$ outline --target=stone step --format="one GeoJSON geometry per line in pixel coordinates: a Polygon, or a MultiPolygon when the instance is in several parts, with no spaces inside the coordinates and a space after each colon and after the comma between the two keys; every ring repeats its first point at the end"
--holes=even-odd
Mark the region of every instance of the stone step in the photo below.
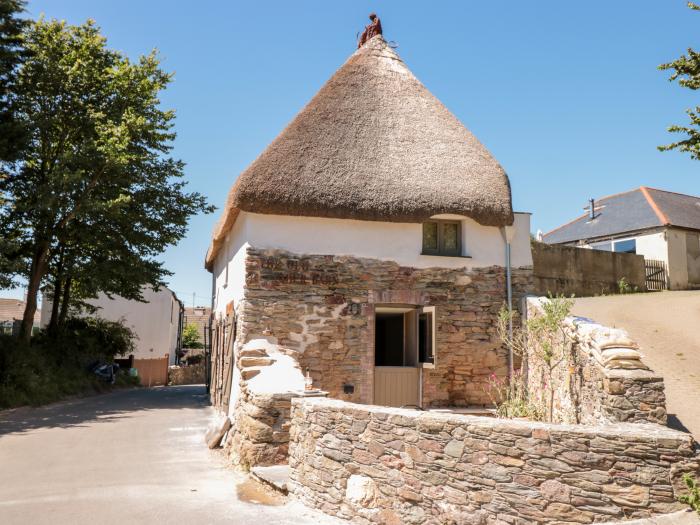
{"type": "Polygon", "coordinates": [[[242,368],[255,367],[268,366],[274,363],[276,361],[269,357],[257,357],[242,356],[239,362],[239,366],[242,368]]]}
{"type": "Polygon", "coordinates": [[[247,349],[241,349],[239,353],[241,357],[267,357],[267,353],[264,349],[260,349],[251,348],[247,349]]]}
{"type": "Polygon", "coordinates": [[[290,471],[289,465],[283,464],[285,465],[280,465],[261,467],[253,467],[251,470],[251,476],[255,479],[283,494],[287,495],[287,483],[289,479],[290,471]]]}
{"type": "Polygon", "coordinates": [[[249,368],[246,368],[241,370],[241,376],[243,380],[247,380],[251,379],[259,374],[261,370],[261,367],[253,367],[249,368]]]}

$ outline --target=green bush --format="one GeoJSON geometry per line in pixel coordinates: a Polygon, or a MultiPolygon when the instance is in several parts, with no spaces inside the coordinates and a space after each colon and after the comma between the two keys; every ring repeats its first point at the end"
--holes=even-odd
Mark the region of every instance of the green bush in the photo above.
{"type": "Polygon", "coordinates": [[[700,515],[700,483],[691,475],[687,473],[683,475],[683,480],[688,489],[688,493],[679,497],[679,501],[687,504],[700,515]]]}
{"type": "MultiPolygon", "coordinates": [[[[30,345],[10,336],[0,334],[0,408],[5,408],[26,405],[38,405],[52,402],[71,395],[104,390],[108,386],[99,381],[87,368],[96,361],[111,362],[115,356],[132,352],[134,348],[134,333],[121,323],[92,318],[67,320],[65,330],[53,337],[42,331],[34,337],[30,345]]],[[[119,381],[126,385],[132,382],[119,381]]]]}

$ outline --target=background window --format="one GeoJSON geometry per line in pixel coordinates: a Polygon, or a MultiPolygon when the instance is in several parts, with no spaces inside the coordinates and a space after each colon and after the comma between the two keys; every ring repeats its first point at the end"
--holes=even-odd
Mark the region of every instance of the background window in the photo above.
{"type": "Polygon", "coordinates": [[[423,235],[422,254],[429,255],[461,256],[462,252],[461,245],[461,223],[458,221],[441,221],[437,220],[423,223],[423,235]]]}
{"type": "Polygon", "coordinates": [[[628,239],[630,240],[618,241],[614,243],[614,251],[624,253],[636,253],[636,239],[628,239]]]}

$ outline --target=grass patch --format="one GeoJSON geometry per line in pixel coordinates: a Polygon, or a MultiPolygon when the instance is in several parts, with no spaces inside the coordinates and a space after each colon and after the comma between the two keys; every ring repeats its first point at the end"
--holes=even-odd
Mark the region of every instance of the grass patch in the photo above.
{"type": "Polygon", "coordinates": [[[35,406],[53,402],[71,396],[103,392],[113,388],[138,385],[138,378],[132,378],[124,373],[120,373],[114,386],[105,384],[89,371],[90,365],[98,361],[110,362],[117,356],[133,351],[133,333],[121,324],[95,319],[75,319],[69,321],[61,334],[51,337],[42,332],[32,339],[31,345],[9,336],[0,335],[0,408],[11,408],[26,405],[35,406]]]}

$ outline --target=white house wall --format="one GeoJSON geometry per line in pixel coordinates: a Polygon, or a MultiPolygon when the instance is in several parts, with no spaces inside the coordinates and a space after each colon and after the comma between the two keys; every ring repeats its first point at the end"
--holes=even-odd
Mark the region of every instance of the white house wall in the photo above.
{"type": "Polygon", "coordinates": [[[665,231],[633,237],[636,241],[636,253],[643,256],[647,259],[659,260],[664,262],[668,267],[668,249],[665,231]]]}
{"type": "MultiPolygon", "coordinates": [[[[400,223],[270,215],[241,212],[214,264],[215,288],[214,315],[223,315],[229,302],[236,304],[242,299],[245,282],[245,250],[248,245],[263,249],[278,249],[300,254],[344,255],[394,261],[401,265],[418,268],[442,267],[447,268],[473,268],[505,265],[505,241],[500,228],[484,226],[469,218],[453,215],[438,215],[433,218],[458,220],[462,221],[462,242],[464,257],[422,256],[422,225],[418,223],[400,223]]],[[[514,225],[515,233],[511,246],[512,267],[527,267],[532,265],[530,245],[530,214],[516,212],[514,225]]]]}
{"type": "MultiPolygon", "coordinates": [[[[133,356],[137,359],[160,358],[168,353],[170,364],[174,364],[177,345],[179,310],[179,305],[171,291],[166,288],[162,288],[157,292],[150,288],[146,288],[143,292],[145,303],[129,300],[116,296],[112,299],[103,294],[99,295],[97,299],[87,301],[98,309],[95,315],[107,320],[116,321],[123,319],[126,325],[133,329],[137,336],[135,343],[136,349],[133,356]]],[[[50,320],[51,310],[51,301],[45,298],[42,305],[41,325],[46,326],[50,320]]]]}
{"type": "Polygon", "coordinates": [[[225,314],[227,304],[231,302],[236,305],[243,299],[245,280],[245,255],[249,240],[247,232],[249,219],[245,213],[241,211],[231,231],[227,235],[224,246],[220,251],[214,263],[213,272],[215,280],[215,292],[213,310],[215,317],[225,314]]]}

